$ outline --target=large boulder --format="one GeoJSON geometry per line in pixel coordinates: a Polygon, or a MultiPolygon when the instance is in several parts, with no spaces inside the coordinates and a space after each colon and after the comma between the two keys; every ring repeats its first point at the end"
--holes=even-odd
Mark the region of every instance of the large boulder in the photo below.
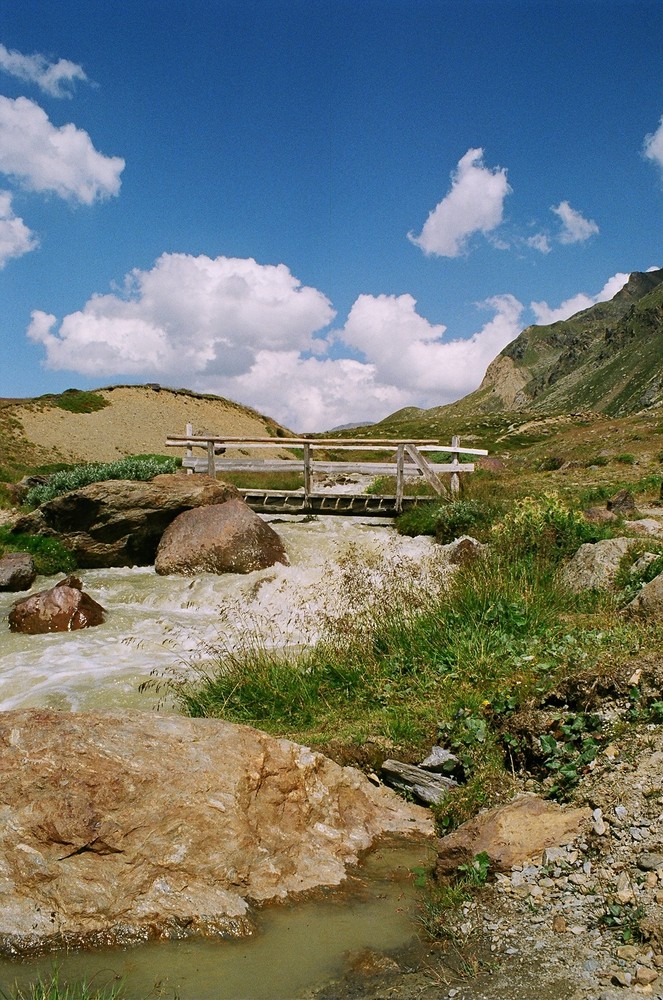
{"type": "Polygon", "coordinates": [[[13,531],[59,536],[63,542],[74,554],[80,567],[102,567],[148,565],[153,563],[159,541],[166,527],[185,510],[210,504],[219,504],[239,495],[235,487],[205,476],[169,474],[158,476],[147,482],[113,480],[96,483],[68,493],[42,504],[37,510],[15,521],[13,531]]]}
{"type": "Polygon", "coordinates": [[[278,534],[240,499],[231,499],[224,503],[186,511],[175,519],[164,532],[158,547],[155,559],[155,569],[158,574],[194,575],[201,572],[218,573],[245,573],[271,566],[278,562],[288,564],[288,559],[283,542],[278,534]]]}
{"type": "Polygon", "coordinates": [[[120,713],[74,713],[29,709],[0,713],[0,952],[13,955],[55,947],[117,943],[198,933],[238,935],[252,931],[250,904],[279,899],[317,887],[340,884],[349,866],[383,834],[431,836],[433,828],[429,813],[384,788],[375,788],[358,770],[340,766],[296,743],[222,721],[127,711],[120,713]]]}
{"type": "Polygon", "coordinates": [[[488,856],[491,870],[504,872],[531,859],[539,860],[545,849],[569,844],[588,828],[592,811],[588,808],[566,808],[530,795],[523,795],[506,804],[478,815],[438,842],[437,877],[443,879],[453,876],[460,864],[465,864],[484,851],[488,856]]]}
{"type": "Polygon", "coordinates": [[[15,592],[29,590],[37,576],[32,556],[28,553],[22,552],[12,552],[0,557],[0,591],[15,592]]]}
{"type": "Polygon", "coordinates": [[[637,541],[633,538],[619,537],[581,545],[570,561],[562,570],[561,576],[564,583],[575,592],[594,589],[599,590],[609,589],[613,584],[623,557],[637,541]]]}
{"type": "Polygon", "coordinates": [[[9,613],[10,631],[28,634],[39,634],[53,632],[68,632],[102,624],[105,619],[105,609],[83,591],[81,581],[71,575],[63,580],[54,587],[34,594],[15,602],[9,613]]]}
{"type": "Polygon", "coordinates": [[[643,587],[625,609],[628,615],[648,619],[663,619],[663,572],[643,586],[643,587]]]}

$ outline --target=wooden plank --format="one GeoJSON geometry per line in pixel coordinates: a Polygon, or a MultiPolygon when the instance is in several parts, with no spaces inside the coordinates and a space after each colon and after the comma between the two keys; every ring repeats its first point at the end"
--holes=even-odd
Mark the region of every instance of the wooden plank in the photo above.
{"type": "Polygon", "coordinates": [[[457,436],[452,436],[452,461],[454,466],[454,470],[451,475],[450,490],[452,497],[457,498],[460,492],[460,482],[458,466],[459,466],[458,455],[458,451],[460,444],[460,438],[457,436]]]}
{"type": "Polygon", "coordinates": [[[405,455],[404,451],[405,445],[398,445],[396,467],[396,509],[400,511],[402,507],[402,503],[404,484],[404,461],[405,455]]]}
{"type": "MultiPolygon", "coordinates": [[[[436,491],[439,495],[446,495],[447,491],[438,476],[433,470],[431,465],[425,459],[417,450],[413,444],[406,444],[405,447],[406,452],[418,467],[426,480],[436,491]]],[[[438,471],[442,471],[441,465],[438,471]]]]}
{"type": "Polygon", "coordinates": [[[337,447],[344,447],[351,451],[353,447],[365,445],[388,448],[396,448],[398,444],[413,443],[417,445],[431,445],[440,450],[450,450],[439,444],[438,439],[431,438],[418,440],[408,439],[348,439],[342,438],[334,439],[252,437],[242,437],[218,435],[167,435],[166,442],[169,447],[181,447],[187,444],[206,446],[208,440],[212,440],[216,443],[223,444],[239,444],[249,446],[300,447],[307,443],[315,447],[332,450],[337,447]]]}
{"type": "MultiPolygon", "coordinates": [[[[280,472],[305,472],[305,464],[302,460],[268,459],[237,459],[216,457],[215,462],[215,471],[280,472]]],[[[393,463],[369,463],[319,462],[311,462],[311,472],[332,473],[345,472],[368,475],[397,475],[397,465],[393,463]]],[[[459,465],[443,464],[431,466],[435,473],[462,472],[473,472],[475,467],[473,463],[464,463],[459,465]]],[[[183,459],[183,467],[198,472],[208,472],[208,458],[200,458],[183,459]]],[[[403,472],[404,477],[420,476],[424,474],[416,463],[404,463],[403,472]]]]}
{"type": "Polygon", "coordinates": [[[304,493],[306,497],[311,493],[311,451],[310,444],[306,443],[304,446],[304,457],[303,462],[304,470],[304,493]]]}

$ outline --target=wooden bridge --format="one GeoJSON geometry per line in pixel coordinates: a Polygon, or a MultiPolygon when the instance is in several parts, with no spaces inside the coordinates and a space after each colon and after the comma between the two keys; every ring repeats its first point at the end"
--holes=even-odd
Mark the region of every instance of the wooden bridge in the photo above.
{"type": "Polygon", "coordinates": [[[194,433],[191,425],[187,425],[185,436],[170,435],[166,440],[166,446],[184,448],[183,467],[190,473],[205,473],[213,477],[223,472],[276,473],[303,473],[303,490],[274,490],[239,488],[246,502],[256,511],[266,513],[338,514],[391,517],[423,499],[404,495],[404,486],[407,479],[424,479],[438,495],[458,496],[461,475],[474,471],[474,463],[461,461],[461,456],[488,455],[486,450],[460,447],[460,439],[453,436],[451,445],[443,445],[434,439],[409,440],[389,439],[237,437],[194,433]],[[316,473],[334,476],[353,474],[395,477],[395,494],[386,495],[351,493],[315,492],[312,479],[316,473]],[[315,449],[327,453],[345,451],[354,453],[348,461],[331,460],[326,456],[314,458],[315,449]],[[443,463],[429,462],[425,453],[447,454],[450,460],[443,463]],[[390,456],[387,461],[376,461],[374,455],[381,452],[388,452],[390,456]],[[246,457],[251,450],[260,450],[262,457],[246,457]],[[291,459],[282,457],[284,451],[297,451],[291,459]],[[442,473],[450,476],[448,488],[441,480],[442,473]],[[281,452],[273,457],[264,457],[269,450],[281,452]],[[195,456],[193,449],[204,449],[205,455],[195,456]],[[356,455],[363,452],[372,453],[364,460],[356,455]]]}

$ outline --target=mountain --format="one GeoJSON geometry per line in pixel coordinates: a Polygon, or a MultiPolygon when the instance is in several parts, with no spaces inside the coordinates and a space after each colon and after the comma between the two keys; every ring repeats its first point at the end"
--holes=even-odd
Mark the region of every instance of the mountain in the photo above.
{"type": "Polygon", "coordinates": [[[490,365],[480,387],[456,405],[484,413],[498,410],[521,411],[548,414],[587,410],[602,412],[612,416],[626,416],[663,400],[663,269],[633,275],[611,301],[597,304],[565,320],[546,326],[529,326],[490,365]]]}

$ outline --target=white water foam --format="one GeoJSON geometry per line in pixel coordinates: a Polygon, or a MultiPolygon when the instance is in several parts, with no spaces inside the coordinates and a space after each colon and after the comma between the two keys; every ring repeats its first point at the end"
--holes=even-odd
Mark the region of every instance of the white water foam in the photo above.
{"type": "MultiPolygon", "coordinates": [[[[357,590],[374,591],[387,576],[407,577],[425,590],[438,577],[441,555],[430,539],[399,537],[390,526],[361,523],[352,518],[328,517],[309,522],[293,521],[274,524],[286,545],[291,566],[278,566],[248,574],[202,575],[193,578],[156,576],[153,567],[80,571],[85,591],[109,611],[104,625],[73,632],[31,636],[9,633],[6,615],[17,595],[0,594],[0,711],[18,707],[50,707],[76,710],[125,707],[148,708],[158,703],[155,691],[139,692],[138,687],[153,671],[163,675],[202,657],[209,648],[222,643],[228,648],[240,645],[249,632],[259,634],[264,645],[293,646],[314,642],[327,619],[348,611],[348,602],[360,600],[357,590]],[[348,589],[349,563],[353,584],[348,589]]],[[[32,591],[48,587],[59,580],[40,578],[32,591]]]]}

